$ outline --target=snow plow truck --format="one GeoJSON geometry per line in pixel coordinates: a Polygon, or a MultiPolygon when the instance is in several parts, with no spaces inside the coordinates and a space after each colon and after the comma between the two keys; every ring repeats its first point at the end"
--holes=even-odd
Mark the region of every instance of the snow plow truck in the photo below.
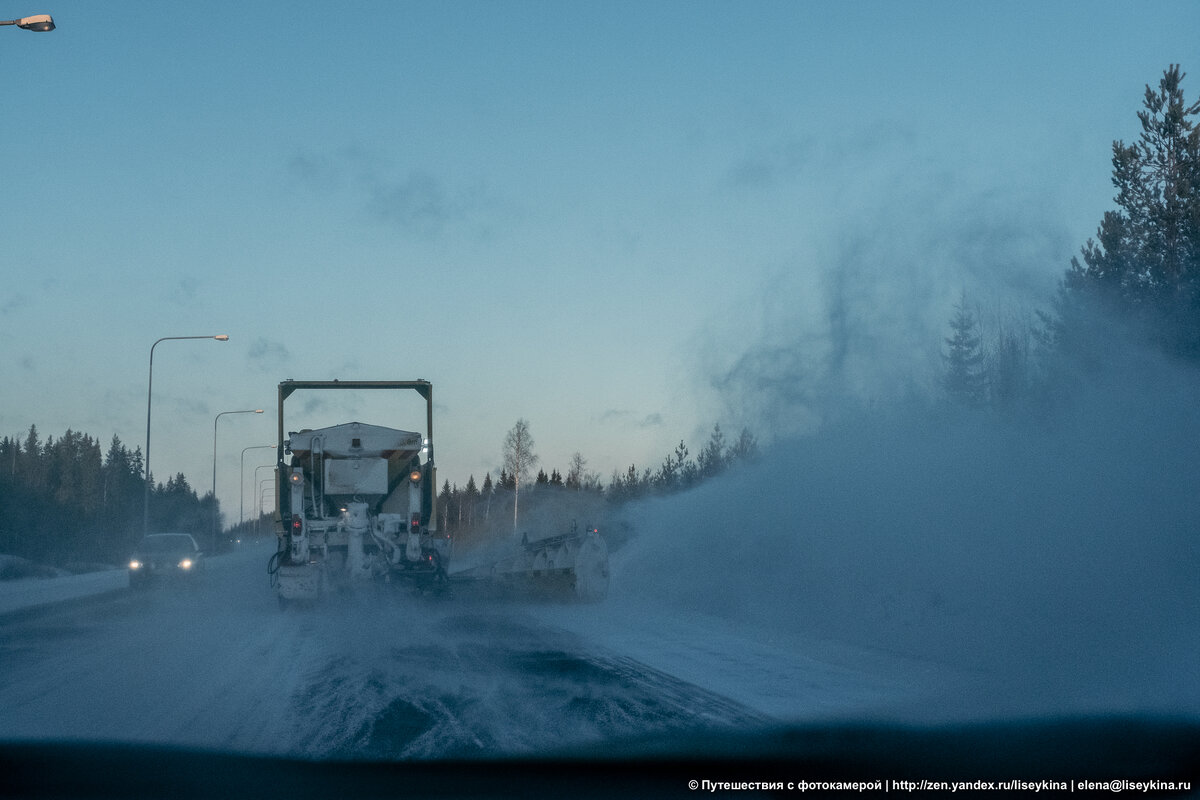
{"type": "Polygon", "coordinates": [[[594,529],[541,536],[524,533],[509,555],[456,576],[451,570],[452,539],[438,529],[432,386],[428,381],[285,381],[279,383],[275,521],[279,547],[268,567],[282,607],[297,601],[314,601],[327,594],[370,580],[399,581],[423,591],[441,591],[457,580],[527,587],[540,595],[547,590],[586,601],[602,600],[608,589],[607,547],[594,529]],[[298,390],[412,390],[426,400],[425,434],[358,422],[286,432],[284,402],[298,390]]]}

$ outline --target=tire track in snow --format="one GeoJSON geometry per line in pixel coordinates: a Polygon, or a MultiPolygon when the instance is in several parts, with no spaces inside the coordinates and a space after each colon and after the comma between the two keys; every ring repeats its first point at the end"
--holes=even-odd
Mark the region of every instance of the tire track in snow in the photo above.
{"type": "Polygon", "coordinates": [[[441,640],[391,647],[383,657],[342,655],[318,667],[293,699],[300,716],[296,741],[304,741],[305,756],[383,759],[466,757],[490,754],[537,753],[667,733],[760,725],[766,718],[736,703],[627,658],[594,650],[569,633],[534,625],[519,616],[463,612],[439,613],[441,640]]]}

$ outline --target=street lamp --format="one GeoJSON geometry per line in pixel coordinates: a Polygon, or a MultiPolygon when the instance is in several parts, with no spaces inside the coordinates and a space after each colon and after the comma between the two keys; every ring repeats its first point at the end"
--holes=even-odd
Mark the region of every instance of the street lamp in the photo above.
{"type": "Polygon", "coordinates": [[[253,475],[254,481],[258,484],[260,489],[261,489],[262,484],[274,479],[273,477],[266,478],[261,480],[258,477],[258,473],[260,469],[264,469],[275,468],[277,465],[273,463],[263,464],[256,467],[253,475]]]}
{"type": "MultiPolygon", "coordinates": [[[[262,487],[269,481],[274,481],[274,476],[259,481],[258,474],[260,469],[270,469],[274,470],[277,466],[274,462],[266,464],[260,465],[254,468],[253,480],[260,490],[260,506],[259,517],[262,513],[261,511],[262,495],[261,497],[262,487]]],[[[256,519],[256,536],[258,525],[256,519]]]]}
{"type": "Polygon", "coordinates": [[[56,27],[50,15],[44,14],[40,14],[12,20],[4,21],[0,21],[0,26],[11,25],[15,25],[20,28],[37,32],[46,32],[54,30],[56,27]]]}
{"type": "Polygon", "coordinates": [[[216,494],[217,434],[217,422],[221,416],[229,414],[236,414],[249,413],[262,414],[264,409],[251,409],[219,412],[214,418],[213,445],[213,461],[212,484],[213,507],[212,544],[214,552],[217,546],[218,534],[218,521],[219,515],[216,494]]]}
{"type": "Polygon", "coordinates": [[[150,453],[151,413],[153,362],[154,350],[157,345],[163,341],[172,340],[199,339],[211,339],[223,342],[229,340],[229,336],[225,334],[220,335],[163,337],[155,341],[150,350],[147,411],[145,462],[144,466],[145,474],[144,517],[143,533],[145,537],[149,532],[149,507],[151,488],[150,453]]]}
{"type": "Polygon", "coordinates": [[[243,449],[241,455],[240,489],[239,502],[239,528],[244,524],[244,460],[245,454],[248,450],[257,449],[276,449],[277,445],[268,445],[264,446],[249,446],[243,449]]]}
{"type": "MultiPolygon", "coordinates": [[[[273,478],[268,478],[258,482],[259,490],[259,521],[264,513],[262,508],[266,491],[274,491],[274,488],[269,489],[265,488],[266,484],[275,484],[276,480],[273,478]]],[[[256,539],[259,535],[258,528],[258,522],[256,519],[256,539]]]]}

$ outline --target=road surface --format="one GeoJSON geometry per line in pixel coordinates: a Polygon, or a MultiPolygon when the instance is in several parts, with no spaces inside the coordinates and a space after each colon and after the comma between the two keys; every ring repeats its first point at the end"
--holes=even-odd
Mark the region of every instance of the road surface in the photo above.
{"type": "Polygon", "coordinates": [[[265,569],[272,545],[258,544],[212,560],[198,583],[120,591],[0,616],[0,708],[0,740],[53,739],[166,744],[223,751],[322,758],[420,759],[483,755],[542,754],[657,736],[759,728],[783,721],[881,713],[915,704],[936,684],[969,678],[933,665],[820,641],[773,643],[742,636],[710,619],[661,613],[614,598],[597,606],[500,601],[461,590],[449,598],[418,597],[377,585],[312,608],[279,609],[265,569]]]}

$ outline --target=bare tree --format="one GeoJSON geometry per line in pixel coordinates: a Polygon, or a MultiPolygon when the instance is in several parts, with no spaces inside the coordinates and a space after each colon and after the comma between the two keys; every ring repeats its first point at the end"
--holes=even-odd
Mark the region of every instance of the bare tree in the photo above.
{"type": "Polygon", "coordinates": [[[572,456],[566,477],[565,484],[567,488],[577,490],[584,488],[586,483],[590,477],[587,471],[587,461],[578,450],[572,456]]]}
{"type": "Polygon", "coordinates": [[[503,457],[504,467],[514,482],[514,533],[517,529],[518,521],[519,493],[522,482],[528,480],[529,472],[538,463],[538,458],[533,452],[534,442],[529,430],[529,423],[520,417],[505,437],[503,457]]]}

